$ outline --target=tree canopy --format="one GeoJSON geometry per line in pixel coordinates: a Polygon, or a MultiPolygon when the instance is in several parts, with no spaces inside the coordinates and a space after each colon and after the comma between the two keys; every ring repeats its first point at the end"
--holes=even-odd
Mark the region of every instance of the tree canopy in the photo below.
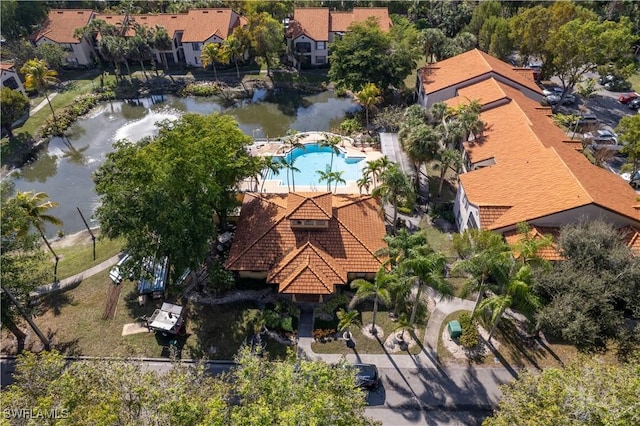
{"type": "Polygon", "coordinates": [[[548,368],[536,374],[526,370],[521,372],[518,379],[502,387],[503,394],[497,411],[483,422],[483,426],[499,426],[533,424],[542,426],[573,425],[630,425],[640,423],[640,364],[637,359],[627,364],[619,365],[608,365],[596,359],[581,358],[566,368],[548,368]]]}
{"type": "Polygon", "coordinates": [[[259,63],[264,63],[267,68],[268,77],[272,68],[278,64],[280,55],[284,52],[283,33],[283,27],[281,23],[265,12],[249,16],[247,31],[250,42],[251,50],[256,57],[259,63]]]}
{"type": "Polygon", "coordinates": [[[538,324],[546,333],[560,337],[586,351],[606,348],[611,340],[629,340],[624,318],[626,312],[636,316],[640,315],[640,258],[631,256],[630,250],[622,240],[620,233],[610,225],[601,221],[595,221],[568,225],[562,228],[558,241],[564,260],[555,264],[551,271],[538,275],[534,281],[534,290],[546,303],[537,318],[538,324]]]}
{"type": "Polygon", "coordinates": [[[61,419],[59,424],[83,425],[88,424],[122,424],[151,425],[165,424],[188,425],[261,425],[265,424],[290,425],[370,425],[375,423],[364,416],[365,393],[356,387],[355,371],[347,366],[340,368],[318,361],[299,359],[290,354],[284,361],[273,361],[253,356],[246,350],[242,350],[236,358],[237,363],[228,374],[212,377],[201,367],[188,367],[177,363],[168,374],[144,370],[140,364],[131,360],[113,360],[67,363],[59,353],[45,352],[39,355],[27,353],[18,357],[14,384],[3,390],[0,396],[3,408],[32,409],[36,412],[47,413],[54,409],[61,419]]]}
{"type": "Polygon", "coordinates": [[[102,203],[96,212],[104,234],[110,238],[125,237],[128,249],[134,257],[153,256],[168,256],[176,274],[180,275],[186,267],[194,268],[203,260],[208,248],[208,242],[217,232],[212,216],[217,215],[224,220],[228,210],[236,206],[235,189],[237,184],[245,178],[255,175],[259,170],[259,160],[247,154],[246,147],[252,140],[241,132],[232,116],[220,114],[207,115],[186,114],[178,121],[161,123],[158,136],[131,143],[125,140],[116,142],[114,152],[108,154],[105,163],[95,173],[96,192],[100,195],[102,203]]]}
{"type": "Polygon", "coordinates": [[[361,90],[367,83],[372,83],[385,92],[390,86],[402,87],[404,79],[415,69],[417,60],[420,54],[418,47],[418,33],[409,25],[401,25],[390,33],[383,32],[379,27],[375,18],[371,17],[364,22],[352,24],[345,35],[340,39],[335,40],[331,45],[329,77],[338,87],[356,92],[361,90]]]}
{"type": "Polygon", "coordinates": [[[5,129],[9,137],[13,137],[12,128],[12,124],[26,113],[29,105],[29,99],[18,90],[13,90],[7,87],[3,87],[0,92],[0,118],[2,127],[5,129]]]}
{"type": "Polygon", "coordinates": [[[626,155],[625,171],[631,172],[632,176],[640,170],[640,115],[636,114],[630,116],[626,116],[621,119],[616,129],[617,130],[622,147],[621,152],[626,155]]]}

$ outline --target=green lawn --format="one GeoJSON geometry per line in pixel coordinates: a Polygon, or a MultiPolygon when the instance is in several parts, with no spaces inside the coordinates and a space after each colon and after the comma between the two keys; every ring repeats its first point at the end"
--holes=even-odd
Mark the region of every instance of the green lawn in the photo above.
{"type": "Polygon", "coordinates": [[[638,91],[640,90],[640,72],[635,72],[633,75],[628,78],[628,79],[632,84],[632,86],[633,90],[638,91]]]}
{"type": "MultiPolygon", "coordinates": [[[[58,278],[63,279],[76,274],[94,266],[106,260],[123,250],[124,243],[124,239],[118,239],[98,238],[99,230],[93,230],[95,236],[96,234],[96,259],[93,261],[93,245],[90,240],[67,247],[53,248],[60,259],[58,266],[58,278]]],[[[45,246],[44,250],[48,252],[45,246]]]]}
{"type": "MultiPolygon", "coordinates": [[[[380,309],[376,318],[376,325],[383,327],[384,335],[376,339],[372,339],[362,334],[361,327],[351,327],[351,332],[356,345],[354,349],[348,348],[344,340],[340,339],[325,343],[315,342],[312,343],[312,350],[317,353],[338,354],[364,353],[369,354],[383,354],[387,352],[384,346],[385,340],[394,330],[397,326],[397,323],[393,322],[386,311],[380,309]]],[[[409,349],[408,353],[412,354],[416,354],[420,353],[422,349],[421,345],[424,339],[424,329],[425,319],[420,322],[417,326],[416,332],[412,337],[421,343],[409,349]]],[[[365,310],[361,312],[362,324],[370,324],[372,321],[373,312],[369,310],[365,310]]],[[[329,326],[335,328],[337,322],[324,324],[316,320],[314,328],[329,326]]],[[[406,355],[407,352],[400,352],[406,355]]]]}

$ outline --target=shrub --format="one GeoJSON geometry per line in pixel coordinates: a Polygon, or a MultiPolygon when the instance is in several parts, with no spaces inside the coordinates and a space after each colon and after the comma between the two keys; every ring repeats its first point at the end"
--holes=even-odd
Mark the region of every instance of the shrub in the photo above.
{"type": "Polygon", "coordinates": [[[293,324],[292,317],[289,316],[282,319],[280,324],[280,328],[284,331],[291,332],[293,332],[293,324]]]}
{"type": "Polygon", "coordinates": [[[213,96],[219,93],[219,89],[216,85],[208,83],[190,83],[183,89],[181,95],[184,96],[195,96],[204,97],[213,96]]]}
{"type": "Polygon", "coordinates": [[[338,129],[341,134],[352,135],[362,131],[363,127],[357,119],[353,118],[348,118],[341,122],[338,129]]]}
{"type": "Polygon", "coordinates": [[[299,309],[295,303],[289,300],[278,300],[275,305],[274,311],[280,314],[286,314],[292,317],[299,317],[299,309]]]}
{"type": "Polygon", "coordinates": [[[411,216],[413,213],[413,212],[410,208],[402,206],[401,206],[399,207],[398,208],[398,212],[403,214],[411,216]]]}
{"type": "Polygon", "coordinates": [[[233,288],[235,283],[234,277],[232,273],[224,268],[223,265],[217,262],[208,263],[208,280],[207,285],[208,289],[216,295],[221,294],[233,288]]]}
{"type": "Polygon", "coordinates": [[[479,344],[479,337],[478,326],[477,321],[467,312],[465,312],[460,315],[459,320],[462,329],[462,333],[459,339],[460,344],[465,348],[469,349],[474,347],[479,344]]]}
{"type": "Polygon", "coordinates": [[[335,313],[338,309],[342,308],[346,308],[349,302],[349,297],[344,294],[337,294],[332,297],[323,303],[316,311],[317,313],[326,314],[331,314],[335,313]]]}
{"type": "Polygon", "coordinates": [[[262,316],[265,325],[268,329],[275,330],[280,328],[281,324],[281,319],[279,314],[269,309],[263,310],[262,316]]]}

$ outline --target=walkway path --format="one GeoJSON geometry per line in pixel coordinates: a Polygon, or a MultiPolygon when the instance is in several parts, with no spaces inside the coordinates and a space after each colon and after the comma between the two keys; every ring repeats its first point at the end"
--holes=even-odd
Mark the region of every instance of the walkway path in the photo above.
{"type": "Polygon", "coordinates": [[[78,285],[83,280],[107,269],[116,264],[120,259],[122,254],[120,253],[80,273],[56,282],[37,287],[31,294],[32,297],[38,297],[51,292],[62,290],[78,285]]]}
{"type": "MultiPolygon", "coordinates": [[[[38,105],[32,109],[31,108],[30,114],[34,114],[38,112],[41,109],[48,104],[48,102],[46,98],[38,105]]],[[[49,101],[53,99],[59,93],[55,92],[53,92],[48,95],[49,99],[49,101]]]]}

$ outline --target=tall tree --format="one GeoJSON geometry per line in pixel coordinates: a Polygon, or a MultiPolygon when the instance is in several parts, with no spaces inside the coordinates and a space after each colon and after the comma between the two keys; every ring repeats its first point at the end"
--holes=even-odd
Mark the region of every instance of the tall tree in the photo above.
{"type": "Polygon", "coordinates": [[[52,105],[49,98],[47,90],[49,86],[58,82],[57,76],[57,72],[49,69],[47,63],[43,60],[33,59],[26,62],[23,66],[20,71],[25,77],[25,87],[30,90],[36,90],[43,93],[51,110],[54,121],[56,124],[56,133],[58,133],[57,124],[57,119],[52,105]]]}
{"type": "Polygon", "coordinates": [[[30,219],[16,197],[10,197],[10,186],[5,181],[0,186],[2,193],[2,208],[0,212],[1,225],[0,232],[0,261],[2,265],[0,269],[0,282],[3,290],[0,294],[1,307],[0,312],[1,323],[16,337],[18,344],[18,351],[22,350],[27,335],[22,331],[17,322],[19,312],[17,307],[9,298],[6,290],[10,291],[19,304],[24,307],[29,307],[29,295],[39,283],[45,282],[49,273],[45,270],[46,262],[44,253],[40,248],[41,243],[39,235],[22,231],[29,228],[30,219]]]}
{"type": "Polygon", "coordinates": [[[502,387],[502,396],[497,410],[482,423],[486,426],[503,426],[519,424],[533,424],[544,426],[577,424],[588,425],[614,425],[637,424],[640,410],[640,400],[637,396],[640,391],[640,365],[637,358],[626,364],[613,364],[594,358],[581,357],[565,368],[547,368],[540,372],[521,371],[518,379],[502,387]]]}
{"type": "Polygon", "coordinates": [[[25,37],[32,33],[34,28],[42,23],[46,18],[49,7],[45,2],[25,2],[14,0],[8,0],[0,2],[0,26],[2,29],[2,35],[8,40],[16,40],[22,37],[25,37]]]}
{"type": "Polygon", "coordinates": [[[584,351],[591,351],[606,348],[611,341],[626,342],[629,337],[625,330],[625,311],[636,316],[640,314],[640,259],[631,255],[630,250],[622,240],[620,232],[611,225],[601,221],[583,221],[579,223],[565,226],[561,229],[558,241],[564,260],[556,263],[551,271],[536,275],[534,290],[546,303],[538,316],[538,326],[546,333],[560,337],[584,351]]]}
{"type": "Polygon", "coordinates": [[[165,71],[169,70],[168,69],[168,63],[166,55],[166,51],[171,49],[173,44],[170,36],[165,28],[161,26],[156,25],[154,33],[153,43],[153,47],[160,53],[165,71]]]}
{"type": "Polygon", "coordinates": [[[216,63],[224,64],[228,63],[229,59],[228,53],[221,44],[217,43],[207,43],[202,49],[200,57],[204,69],[211,65],[212,65],[214,72],[214,77],[217,83],[218,79],[217,74],[216,63]]]}
{"type": "Polygon", "coordinates": [[[635,176],[640,170],[640,115],[635,114],[630,116],[626,116],[621,119],[616,129],[620,138],[618,138],[622,145],[621,152],[626,155],[626,161],[623,167],[625,171],[631,172],[631,176],[635,176]]]}
{"type": "Polygon", "coordinates": [[[61,219],[46,213],[52,208],[58,207],[58,203],[48,200],[49,196],[45,193],[41,192],[36,193],[30,192],[20,192],[16,194],[15,201],[21,209],[25,212],[27,220],[26,226],[18,231],[23,235],[27,234],[30,226],[33,226],[39,233],[55,259],[54,274],[54,281],[57,281],[57,269],[59,258],[51,246],[44,232],[44,227],[46,223],[61,227],[62,223],[61,219]]]}
{"type": "Polygon", "coordinates": [[[147,256],[168,256],[173,271],[182,271],[189,266],[193,271],[204,258],[209,246],[208,241],[217,234],[213,216],[217,215],[222,223],[226,221],[227,212],[236,205],[235,188],[241,181],[258,173],[260,169],[260,160],[248,154],[245,148],[253,141],[239,129],[232,116],[220,114],[207,115],[187,114],[177,121],[161,123],[158,136],[135,143],[124,141],[116,142],[114,152],[108,154],[105,162],[95,173],[96,190],[102,201],[96,212],[104,232],[109,238],[124,237],[129,251],[136,258],[147,256]]]}
{"type": "Polygon", "coordinates": [[[341,153],[339,145],[342,141],[342,137],[339,135],[330,135],[326,133],[323,133],[323,138],[320,142],[320,147],[327,147],[331,150],[331,154],[329,172],[333,172],[333,163],[334,155],[338,155],[341,153]]]}
{"type": "Polygon", "coordinates": [[[345,35],[340,39],[334,41],[331,46],[329,78],[339,88],[347,89],[357,93],[368,83],[373,83],[384,92],[391,86],[402,87],[405,79],[415,68],[415,62],[420,54],[417,50],[396,49],[402,41],[394,39],[391,35],[383,32],[379,27],[375,18],[371,17],[364,22],[352,24],[345,35]]]}
{"type": "Polygon", "coordinates": [[[375,84],[371,83],[367,83],[362,89],[355,94],[355,98],[360,105],[365,108],[366,126],[367,131],[369,131],[369,111],[382,101],[381,92],[379,88],[375,84]]]}
{"type": "Polygon", "coordinates": [[[422,173],[422,167],[424,163],[428,163],[436,159],[440,148],[440,138],[439,134],[426,124],[421,124],[411,128],[406,132],[401,133],[401,143],[405,152],[414,165],[415,171],[415,190],[417,194],[421,194],[421,189],[420,185],[422,173]]]}
{"type": "Polygon", "coordinates": [[[282,162],[278,160],[274,160],[274,157],[270,156],[262,157],[263,162],[261,174],[261,181],[262,179],[261,188],[261,192],[263,192],[264,187],[266,180],[270,175],[274,176],[279,175],[280,171],[284,166],[282,162]]]}
{"type": "MultiPolygon", "coordinates": [[[[242,39],[233,34],[223,41],[223,45],[225,52],[226,56],[233,62],[235,66],[238,80],[240,77],[238,62],[242,57],[244,53],[247,49],[247,46],[243,45],[242,39]]],[[[233,33],[236,33],[235,29],[233,33]]]]}
{"type": "Polygon", "coordinates": [[[415,298],[409,323],[414,325],[418,306],[420,303],[424,286],[430,287],[442,296],[449,297],[453,295],[453,289],[451,285],[444,277],[446,262],[446,257],[441,253],[429,250],[428,254],[418,250],[411,250],[412,255],[402,261],[399,267],[412,275],[412,281],[417,282],[417,292],[415,298]]]}
{"type": "Polygon", "coordinates": [[[447,171],[450,170],[457,174],[462,163],[462,158],[460,152],[457,150],[449,148],[445,148],[438,153],[437,158],[437,164],[433,166],[439,169],[439,174],[438,197],[441,196],[447,171]]]}
{"type": "Polygon", "coordinates": [[[284,52],[283,33],[284,29],[282,24],[263,11],[262,13],[249,16],[247,28],[250,40],[252,52],[257,57],[258,61],[264,63],[267,68],[267,76],[271,77],[271,70],[278,62],[280,55],[284,52]]]}
{"type": "Polygon", "coordinates": [[[397,164],[393,163],[392,165],[383,171],[380,177],[380,185],[374,189],[372,195],[377,198],[381,199],[383,203],[391,203],[393,207],[393,224],[392,222],[393,235],[396,235],[397,225],[398,203],[402,200],[410,200],[415,196],[409,179],[405,173],[400,168],[397,164]]]}
{"type": "Polygon", "coordinates": [[[377,329],[375,328],[375,324],[378,308],[378,303],[381,302],[386,305],[390,305],[391,299],[389,293],[389,284],[395,278],[386,271],[385,267],[381,267],[378,271],[373,282],[368,281],[364,279],[356,279],[351,282],[350,286],[357,291],[350,303],[350,307],[354,306],[362,300],[373,298],[374,302],[373,309],[373,316],[370,330],[371,334],[377,334],[377,329]]]}
{"type": "Polygon", "coordinates": [[[3,87],[0,92],[0,118],[1,124],[7,133],[8,137],[13,137],[12,128],[13,123],[21,117],[28,111],[29,103],[29,99],[18,90],[13,90],[7,87],[3,87]]]}

